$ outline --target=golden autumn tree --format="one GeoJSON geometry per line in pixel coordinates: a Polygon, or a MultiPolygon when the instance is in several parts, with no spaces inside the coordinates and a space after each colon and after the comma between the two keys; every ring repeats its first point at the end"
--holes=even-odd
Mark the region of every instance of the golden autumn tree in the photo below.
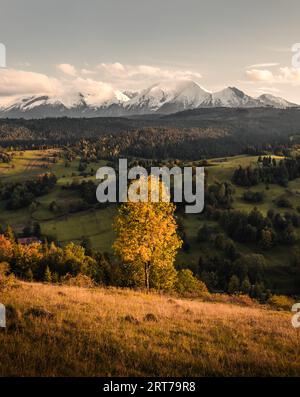
{"type": "Polygon", "coordinates": [[[3,235],[0,235],[0,262],[8,262],[12,259],[13,255],[13,250],[14,246],[10,239],[9,239],[3,235]]]}
{"type": "Polygon", "coordinates": [[[132,285],[144,286],[149,290],[150,288],[163,289],[168,289],[172,288],[176,279],[176,271],[174,267],[174,261],[177,250],[181,247],[182,243],[176,232],[177,227],[174,215],[175,206],[168,201],[168,194],[162,182],[153,176],[147,178],[143,177],[132,183],[129,188],[128,201],[120,206],[115,222],[114,226],[117,236],[113,246],[116,253],[121,259],[123,263],[123,268],[130,279],[132,285]],[[130,197],[130,190],[136,192],[138,197],[133,194],[134,198],[130,197]],[[156,194],[156,202],[153,202],[153,198],[156,194]]]}

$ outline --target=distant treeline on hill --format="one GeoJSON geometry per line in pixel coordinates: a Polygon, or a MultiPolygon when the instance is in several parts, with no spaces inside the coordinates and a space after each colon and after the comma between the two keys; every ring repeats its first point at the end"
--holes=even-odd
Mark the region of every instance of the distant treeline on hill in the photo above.
{"type": "Polygon", "coordinates": [[[273,183],[278,184],[283,186],[287,186],[289,180],[292,180],[300,177],[300,157],[290,158],[286,158],[279,160],[269,157],[259,157],[257,165],[256,167],[248,166],[244,168],[240,165],[235,171],[232,178],[233,183],[240,186],[254,186],[262,182],[268,184],[273,183]]]}
{"type": "Polygon", "coordinates": [[[0,120],[0,146],[4,147],[11,146],[22,149],[43,148],[76,144],[82,139],[89,140],[91,147],[97,148],[97,155],[107,158],[119,155],[129,155],[147,158],[178,158],[193,159],[228,156],[243,153],[259,154],[268,151],[283,151],[287,149],[296,141],[299,134],[300,116],[300,110],[258,109],[203,109],[199,111],[190,111],[166,116],[155,115],[132,118],[89,118],[85,119],[57,118],[51,118],[35,120],[28,120],[18,119],[14,120],[4,119],[0,120]]]}
{"type": "Polygon", "coordinates": [[[51,173],[45,173],[47,174],[41,175],[34,179],[30,179],[23,182],[13,182],[7,183],[0,188],[0,200],[7,200],[6,205],[7,209],[13,210],[25,207],[33,203],[34,199],[35,198],[43,195],[49,193],[56,183],[57,179],[55,175],[51,173]]]}

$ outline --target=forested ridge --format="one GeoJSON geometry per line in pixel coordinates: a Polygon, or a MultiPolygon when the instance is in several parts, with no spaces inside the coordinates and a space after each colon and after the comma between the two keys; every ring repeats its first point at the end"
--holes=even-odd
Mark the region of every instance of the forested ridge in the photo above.
{"type": "Polygon", "coordinates": [[[244,153],[258,153],[268,150],[283,150],[289,147],[291,143],[295,141],[300,133],[300,109],[283,110],[273,109],[221,109],[205,109],[188,111],[166,116],[149,116],[126,118],[84,118],[80,119],[64,118],[54,118],[31,120],[17,119],[13,120],[5,119],[0,120],[0,146],[18,146],[24,149],[41,148],[74,144],[83,139],[87,139],[100,150],[104,148],[107,156],[116,152],[122,155],[132,155],[147,158],[176,158],[195,159],[211,157],[227,156],[244,153]]]}

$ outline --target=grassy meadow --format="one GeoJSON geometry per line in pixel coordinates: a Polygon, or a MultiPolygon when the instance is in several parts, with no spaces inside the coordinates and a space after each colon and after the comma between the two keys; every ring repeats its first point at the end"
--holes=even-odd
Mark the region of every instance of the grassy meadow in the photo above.
{"type": "Polygon", "coordinates": [[[8,326],[6,330],[0,330],[0,376],[235,376],[300,376],[300,330],[291,327],[291,312],[275,311],[269,307],[259,305],[247,298],[210,295],[202,300],[182,299],[170,296],[124,289],[84,288],[21,282],[17,287],[1,292],[1,301],[7,306],[8,326]]]}
{"type": "MultiPolygon", "coordinates": [[[[5,210],[5,202],[0,201],[0,224],[5,225],[10,224],[17,231],[21,231],[27,223],[36,221],[40,223],[43,234],[48,235],[56,239],[63,244],[71,241],[80,242],[84,236],[90,238],[93,248],[98,250],[110,252],[112,242],[114,238],[112,228],[112,224],[115,213],[115,209],[112,207],[105,209],[91,209],[77,213],[70,214],[66,213],[55,215],[49,209],[50,203],[54,201],[61,206],[65,206],[71,203],[78,198],[76,192],[72,191],[63,190],[62,186],[73,182],[71,181],[95,180],[95,177],[90,176],[83,178],[78,171],[79,159],[72,161],[69,167],[65,167],[65,161],[59,158],[55,163],[52,162],[53,156],[58,150],[31,150],[13,153],[13,161],[9,164],[0,163],[0,179],[5,183],[26,180],[46,172],[53,172],[58,179],[56,187],[49,194],[42,196],[37,199],[38,205],[36,209],[32,212],[27,208],[11,211],[5,210]]],[[[97,163],[90,163],[86,171],[95,175],[97,169],[105,164],[104,160],[97,163]]]]}

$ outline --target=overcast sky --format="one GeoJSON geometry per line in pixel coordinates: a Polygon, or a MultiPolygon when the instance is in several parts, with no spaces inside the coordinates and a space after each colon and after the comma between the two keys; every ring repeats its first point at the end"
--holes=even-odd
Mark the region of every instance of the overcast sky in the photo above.
{"type": "Polygon", "coordinates": [[[300,0],[222,0],[216,1],[184,0],[53,0],[49,1],[33,0],[0,0],[0,40],[7,48],[7,69],[0,69],[0,97],[70,90],[109,90],[110,86],[120,89],[139,89],[158,81],[180,78],[191,78],[207,89],[213,91],[221,89],[228,85],[235,86],[254,96],[266,91],[300,103],[300,70],[292,69],[292,45],[300,41],[300,0]]]}

